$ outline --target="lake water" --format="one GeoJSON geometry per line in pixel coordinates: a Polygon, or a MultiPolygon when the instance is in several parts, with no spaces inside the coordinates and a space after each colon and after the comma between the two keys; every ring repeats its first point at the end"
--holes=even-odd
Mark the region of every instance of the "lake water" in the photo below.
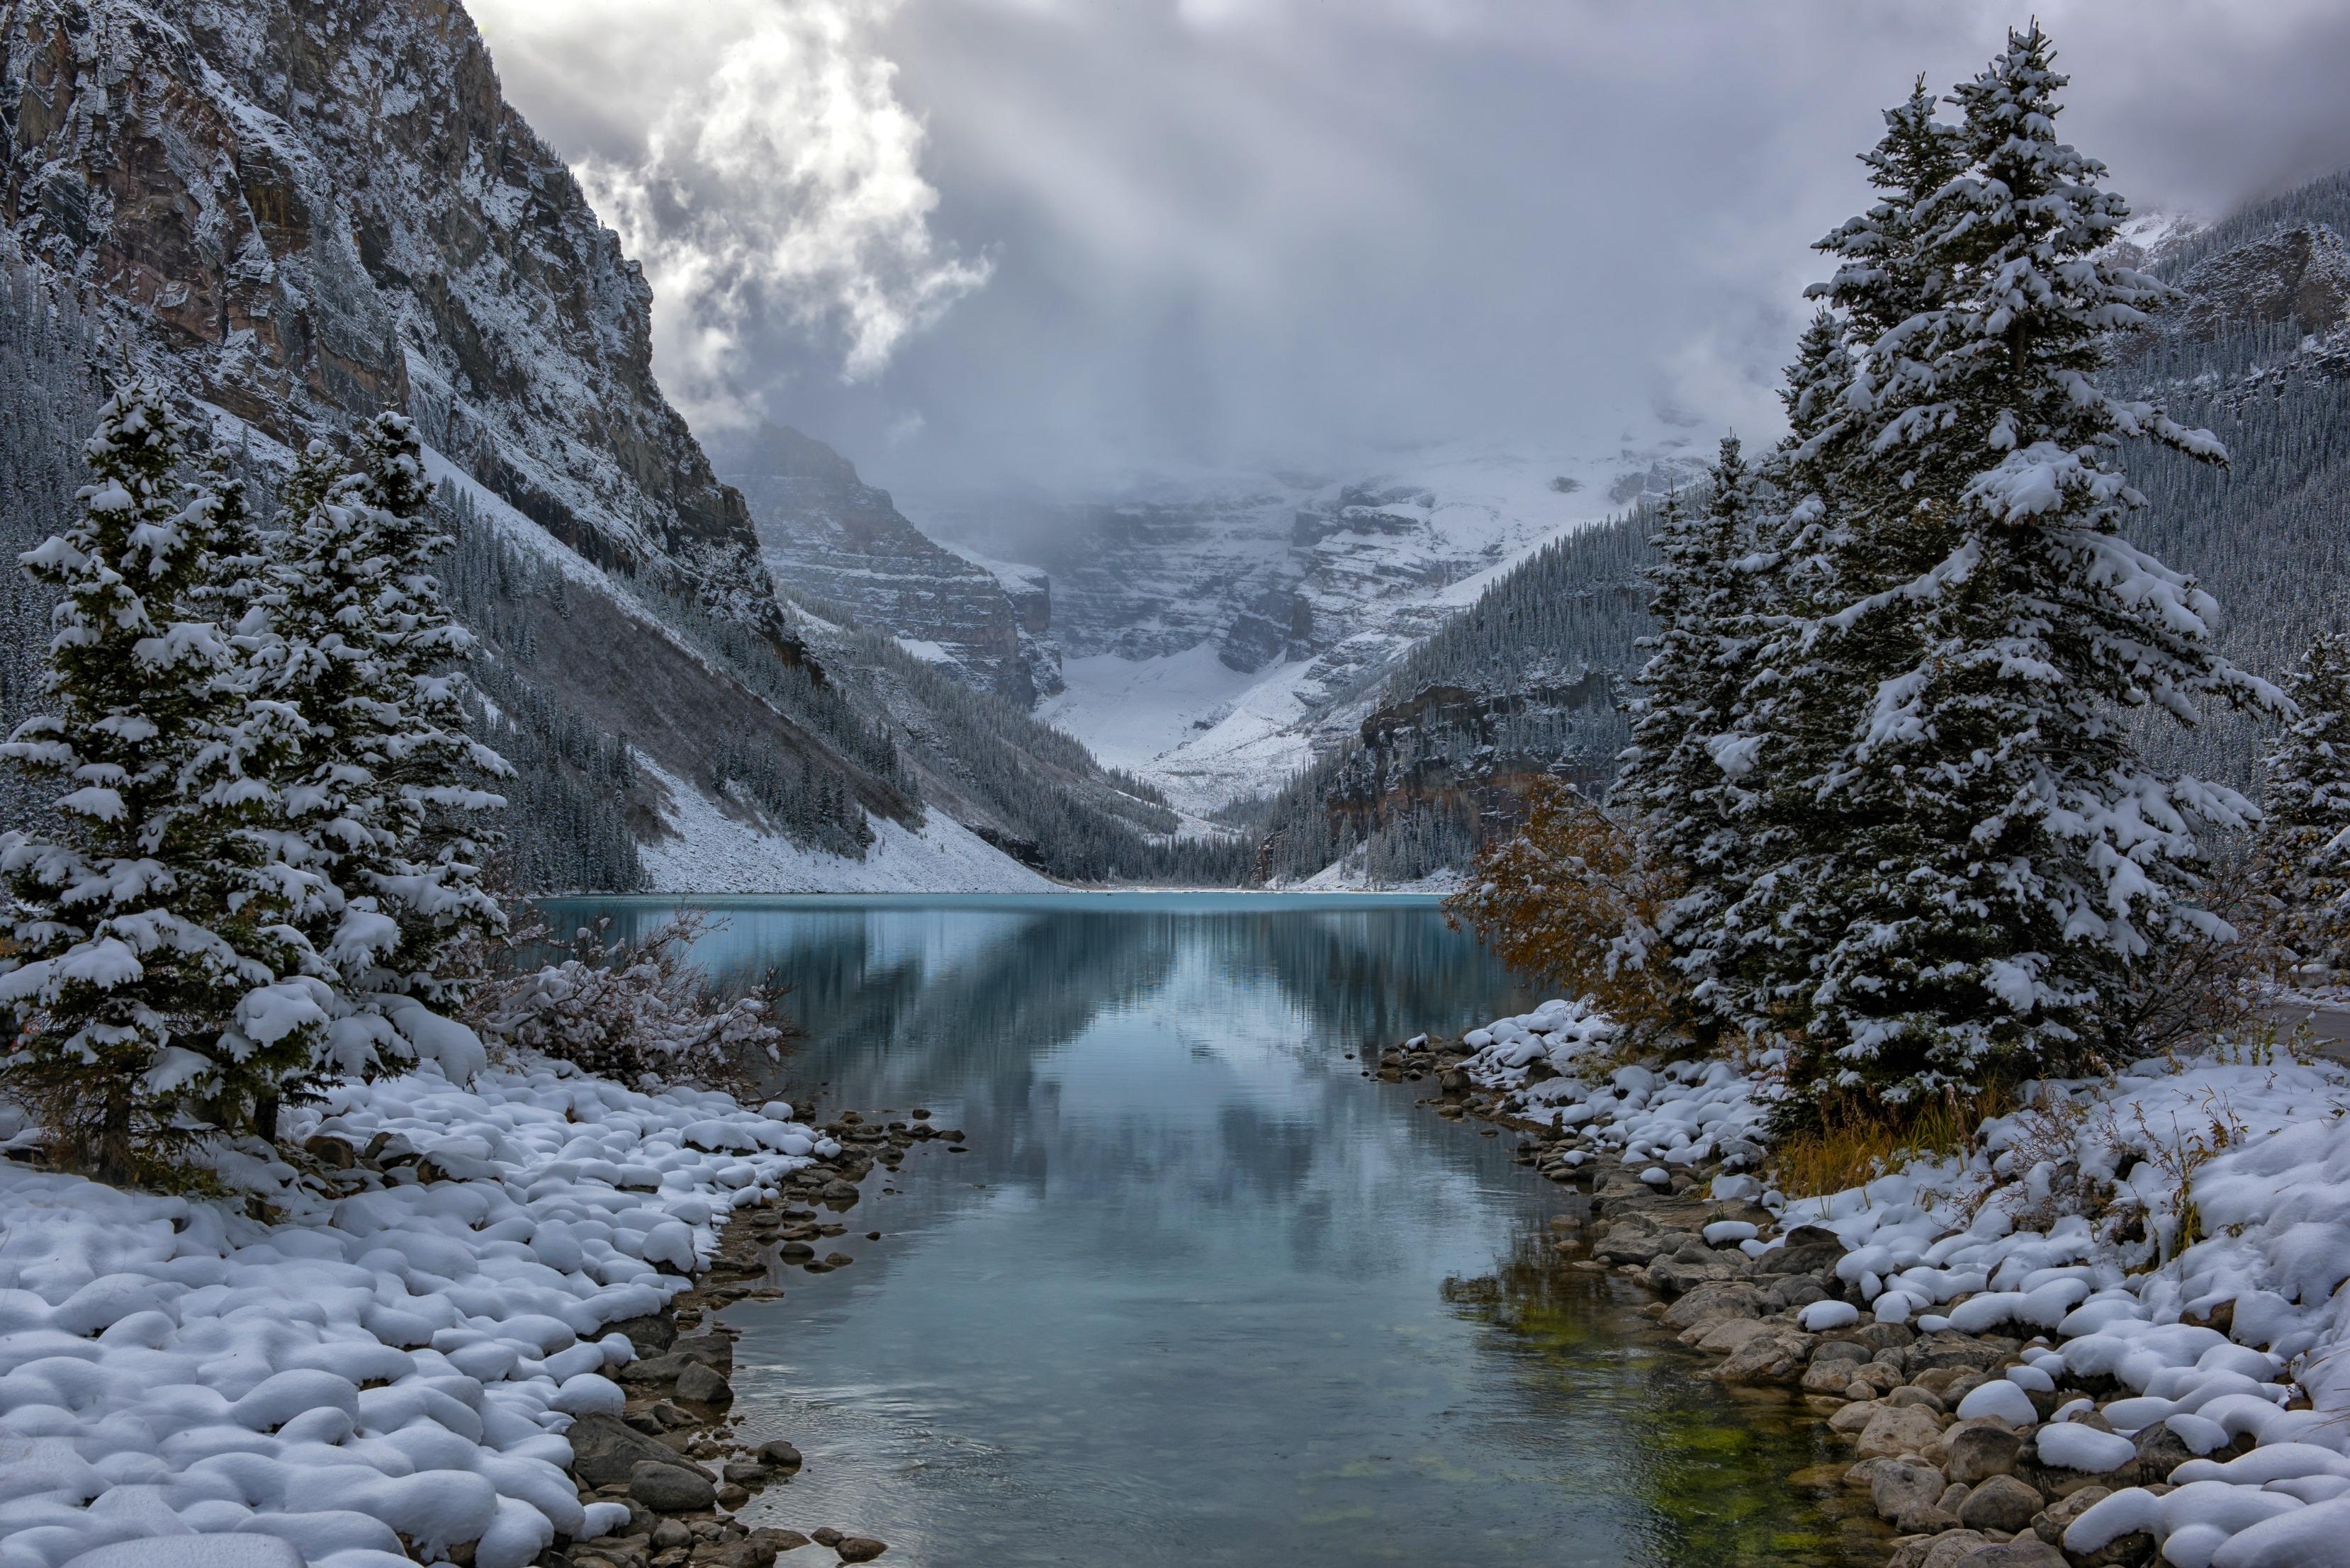
{"type": "MultiPolygon", "coordinates": [[[[821,1277],[792,1272],[784,1301],[736,1306],[738,1417],[749,1437],[786,1436],[807,1454],[806,1469],[745,1511],[754,1521],[879,1535],[902,1566],[1325,1564],[1881,1564],[1887,1536],[1783,1478],[1835,1457],[1786,1397],[1720,1390],[1638,1311],[1646,1296],[1610,1276],[1569,1269],[1546,1241],[1576,1199],[1511,1160],[1511,1140],[1415,1106],[1428,1087],[1365,1078],[1362,1055],[1418,1031],[1454,1032],[1533,1000],[1424,900],[1230,895],[1074,895],[1053,898],[719,899],[700,957],[718,972],[779,971],[804,1036],[782,1076],[786,1097],[901,1117],[917,1106],[969,1135],[969,1154],[918,1145],[896,1175],[877,1169],[838,1243],[856,1263],[821,1277]]],[[[660,922],[666,901],[552,905],[565,921],[608,911],[623,935],[660,922]]]]}

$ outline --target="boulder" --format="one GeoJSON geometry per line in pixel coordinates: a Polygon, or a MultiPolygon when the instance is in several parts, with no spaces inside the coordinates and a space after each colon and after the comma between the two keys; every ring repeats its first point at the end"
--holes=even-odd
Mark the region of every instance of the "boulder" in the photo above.
{"type": "Polygon", "coordinates": [[[1993,1345],[1966,1335],[1946,1333],[1928,1334],[1909,1347],[1912,1374],[1940,1368],[1958,1368],[1986,1371],[1998,1366],[2004,1358],[2004,1352],[1993,1345]]]}
{"type": "Polygon", "coordinates": [[[2032,1530],[2040,1539],[2061,1547],[2063,1532],[2091,1506],[2112,1494],[2111,1490],[2101,1486],[2092,1486],[2074,1492],[2051,1504],[2033,1520],[2032,1530]]]}
{"type": "Polygon", "coordinates": [[[1854,1384],[1855,1363],[1844,1360],[1822,1362],[1815,1360],[1804,1373],[1800,1385],[1804,1393],[1819,1396],[1843,1397],[1846,1388],[1854,1384]]]}
{"type": "Polygon", "coordinates": [[[690,1402],[708,1406],[723,1406],[733,1402],[734,1393],[726,1379],[711,1367],[697,1362],[688,1363],[677,1380],[677,1397],[690,1402]]]}
{"type": "Polygon", "coordinates": [[[2044,1501],[2037,1491],[2011,1475],[1994,1475],[1973,1486],[1957,1514],[1961,1523],[1970,1528],[2014,1535],[2026,1530],[2044,1507],[2044,1501]]]}
{"type": "Polygon", "coordinates": [[[1939,1498],[1948,1486],[1941,1472],[1929,1466],[1888,1458],[1872,1462],[1869,1483],[1870,1501],[1878,1516],[1907,1534],[1935,1528],[1924,1515],[1939,1515],[1939,1498]]]}
{"type": "Polygon", "coordinates": [[[1840,1435],[1852,1436],[1859,1433],[1884,1406],[1873,1400],[1851,1403],[1831,1416],[1827,1423],[1830,1430],[1840,1435]]]}
{"type": "Polygon", "coordinates": [[[1975,1485],[1995,1476],[2012,1475],[2022,1451],[2022,1440],[2019,1434],[1986,1419],[1957,1422],[1943,1432],[1941,1439],[1946,1459],[1945,1469],[1952,1480],[1975,1485]]]}
{"type": "Polygon", "coordinates": [[[1593,1256],[1600,1261],[1612,1263],[1648,1263],[1659,1253],[1670,1251],[1669,1239],[1652,1223],[1628,1217],[1613,1223],[1606,1236],[1594,1246],[1593,1256]]]}
{"type": "Polygon", "coordinates": [[[1669,1306],[1660,1320],[1669,1329],[1687,1330],[1732,1318],[1758,1319],[1763,1311],[1761,1293],[1748,1282],[1724,1280],[1697,1285],[1669,1306]]]}
{"type": "Polygon", "coordinates": [[[573,1474],[591,1487],[630,1482],[636,1465],[648,1461],[700,1471],[674,1449],[607,1414],[596,1413],[577,1417],[565,1435],[573,1449],[573,1474]]]}
{"type": "Polygon", "coordinates": [[[1735,1385],[1793,1385],[1799,1381],[1809,1355],[1809,1337],[1800,1333],[1776,1329],[1748,1340],[1721,1364],[1700,1375],[1716,1380],[1735,1385]]]}
{"type": "Polygon", "coordinates": [[[717,1501],[716,1488],[704,1474],[678,1464],[644,1461],[633,1466],[628,1480],[629,1499],[656,1512],[670,1513],[708,1511],[715,1507],[717,1501]]]}
{"type": "Polygon", "coordinates": [[[1656,1262],[1648,1270],[1649,1287],[1669,1299],[1676,1299],[1704,1284],[1729,1282],[1742,1277],[1745,1272],[1741,1263],[1735,1263],[1718,1257],[1687,1259],[1677,1255],[1656,1262]]]}
{"type": "Polygon", "coordinates": [[[628,1338],[640,1356],[654,1356],[666,1352],[677,1338],[675,1324],[666,1314],[646,1314],[608,1323],[600,1329],[600,1334],[619,1333],[628,1338]]]}
{"type": "Polygon", "coordinates": [[[1780,1327],[1753,1318],[1729,1318],[1716,1324],[1697,1341],[1697,1348],[1712,1354],[1726,1355],[1738,1351],[1755,1339],[1783,1332],[1780,1327]]]}
{"type": "Polygon", "coordinates": [[[1929,1410],[1879,1405],[1856,1438],[1856,1452],[1860,1458],[1887,1457],[1913,1454],[1937,1459],[1943,1453],[1940,1446],[1941,1422],[1929,1410]]]}
{"type": "Polygon", "coordinates": [[[1958,1559],[1952,1568],[2067,1568],[2066,1559],[2061,1552],[2033,1536],[2026,1535],[2006,1542],[1981,1547],[1958,1559]]]}
{"type": "Polygon", "coordinates": [[[866,1563],[877,1559],[888,1550],[886,1543],[875,1538],[860,1536],[845,1536],[835,1544],[834,1550],[844,1563],[866,1563]]]}
{"type": "Polygon", "coordinates": [[[1958,1529],[1945,1533],[1918,1536],[1905,1542],[1890,1559],[1887,1568],[1952,1568],[1960,1558],[1988,1543],[1987,1539],[1978,1532],[1958,1529]]]}
{"type": "Polygon", "coordinates": [[[320,1134],[306,1138],[301,1145],[302,1149],[325,1168],[338,1170],[354,1169],[358,1163],[358,1151],[347,1140],[327,1134],[320,1134]]]}
{"type": "Polygon", "coordinates": [[[794,1444],[783,1439],[769,1439],[759,1444],[756,1452],[762,1462],[775,1469],[786,1471],[795,1471],[803,1466],[803,1456],[794,1444]]]}
{"type": "Polygon", "coordinates": [[[2199,1457],[2166,1422],[2158,1421],[2138,1432],[2135,1437],[2137,1481],[2142,1486],[2168,1482],[2173,1469],[2190,1459],[2199,1457]]]}

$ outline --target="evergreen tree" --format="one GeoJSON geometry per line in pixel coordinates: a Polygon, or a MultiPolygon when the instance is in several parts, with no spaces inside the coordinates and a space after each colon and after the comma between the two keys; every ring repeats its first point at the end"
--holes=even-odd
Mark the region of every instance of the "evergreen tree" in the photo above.
{"type": "Polygon", "coordinates": [[[1631,742],[1609,801],[1643,841],[1644,849],[1687,890],[1662,909],[1657,931],[1627,930],[1627,960],[1636,967],[1663,964],[1679,972],[1665,989],[1693,993],[1701,1029],[1711,1024],[1717,918],[1742,884],[1747,869],[1740,797],[1757,741],[1738,732],[1735,717],[1757,633],[1762,558],[1755,550],[1761,527],[1757,477],[1731,436],[1722,441],[1703,510],[1692,513],[1675,495],[1663,507],[1648,582],[1657,631],[1639,644],[1650,656],[1637,678],[1645,695],[1635,704],[1631,742]]]}
{"type": "Polygon", "coordinates": [[[2285,728],[2263,758],[2264,815],[2258,843],[2259,884],[2280,906],[2275,926],[2285,962],[2330,979],[2350,967],[2350,635],[2326,631],[2313,640],[2299,668],[2287,679],[2287,691],[2299,708],[2299,717],[2285,728]]]}
{"type": "Polygon", "coordinates": [[[420,446],[411,421],[387,411],[368,425],[356,452],[357,498],[373,513],[386,567],[373,607],[390,701],[383,779],[399,802],[403,828],[392,864],[380,870],[371,890],[400,924],[400,940],[379,987],[441,1005],[457,1005],[473,971],[465,953],[475,940],[504,929],[504,911],[484,884],[490,841],[474,819],[506,804],[481,784],[514,771],[496,752],[467,734],[463,668],[474,648],[474,638],[446,607],[434,567],[452,541],[431,505],[420,446]]]}
{"type": "Polygon", "coordinates": [[[464,734],[460,685],[447,667],[471,646],[442,608],[430,563],[443,539],[427,514],[417,448],[405,419],[385,414],[364,431],[354,472],[314,443],[286,484],[287,525],[267,573],[267,587],[241,636],[262,675],[262,691],[299,712],[307,733],[303,753],[284,786],[284,857],[314,871],[329,894],[302,911],[304,924],[341,984],[332,1059],[342,1071],[371,1071],[384,1055],[407,1056],[412,1047],[384,1017],[394,995],[442,1005],[459,1002],[464,969],[455,959],[463,940],[503,926],[497,905],[483,888],[475,846],[452,827],[456,815],[504,804],[470,784],[468,776],[504,768],[494,753],[464,734]]]}
{"type": "MultiPolygon", "coordinates": [[[[1814,934],[1769,952],[1761,988],[1794,1046],[1794,1075],[1814,1092],[1859,1091],[1897,1105],[1929,1092],[2071,1066],[2104,1044],[2102,1011],[2156,943],[2218,928],[2193,902],[2199,829],[2241,823],[2250,808],[2232,790],[2147,771],[2134,753],[2128,717],[2141,707],[2191,723],[2199,700],[2273,705],[2282,699],[2211,649],[2210,596],[2120,536],[2122,517],[2139,503],[2118,462],[2124,438],[2146,436],[2210,461],[2225,458],[2213,439],[2097,388],[2105,334],[2139,322],[2162,286],[2098,256],[2127,213],[2097,163],[2054,139],[2060,77],[2036,25],[1958,93],[1960,171],[1913,202],[1927,157],[1878,161],[1908,210],[1872,226],[1914,248],[1913,261],[1839,270],[1837,290],[1855,330],[1856,372],[1843,401],[1859,424],[1823,542],[1823,568],[1800,637],[1811,697],[1833,713],[1825,745],[1781,794],[1792,837],[1758,924],[1814,934]]],[[[1938,150],[1905,111],[1887,135],[1938,150]]]]}
{"type": "Polygon", "coordinates": [[[282,1089],[300,1086],[327,1016],[315,954],[284,914],[309,896],[310,877],[278,859],[266,826],[277,805],[268,781],[294,751],[298,724],[283,706],[252,700],[244,662],[203,603],[214,545],[233,503],[198,483],[188,458],[189,431],[155,384],[137,380],[109,400],[84,453],[90,476],[75,523],[22,558],[29,574],[60,592],[47,658],[50,713],[20,723],[0,755],[58,786],[54,830],[0,835],[0,871],[18,905],[10,971],[0,977],[0,1001],[16,1008],[19,1024],[5,1078],[81,1160],[118,1179],[133,1173],[142,1155],[203,1125],[252,1131],[282,1089]]]}

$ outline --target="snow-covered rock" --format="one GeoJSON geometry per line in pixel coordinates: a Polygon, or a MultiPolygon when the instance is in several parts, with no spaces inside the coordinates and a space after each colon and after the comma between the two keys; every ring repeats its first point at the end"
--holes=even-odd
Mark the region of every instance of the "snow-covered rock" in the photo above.
{"type": "Polygon", "coordinates": [[[430,1555],[472,1542],[476,1568],[522,1568],[555,1537],[600,1534],[617,1524],[612,1505],[579,1503],[563,1432],[576,1415],[617,1407],[620,1390],[605,1374],[635,1353],[608,1324],[660,1308],[733,1208],[756,1201],[802,1165],[815,1135],[708,1092],[634,1093],[561,1065],[535,1063],[486,1069],[463,1087],[430,1066],[402,1077],[338,1085],[292,1129],[365,1143],[389,1134],[459,1179],[421,1182],[416,1163],[395,1168],[382,1188],[336,1198],[290,1186],[290,1169],[256,1170],[292,1217],[263,1224],[234,1202],[140,1194],[0,1161],[0,1568],[191,1568],[217,1562],[241,1568],[400,1568],[401,1536],[430,1555]]]}
{"type": "MultiPolygon", "coordinates": [[[[1915,1160],[1856,1189],[1793,1201],[1741,1176],[1717,1178],[1717,1198],[1762,1198],[1788,1231],[1800,1224],[1833,1231],[1847,1249],[1835,1267],[1849,1293],[1884,1321],[2056,1341],[1964,1397],[1955,1413],[2026,1427],[2042,1422],[2031,1395],[2075,1379],[2114,1379],[2126,1392],[2102,1407],[2111,1434],[2067,1418],[2038,1426],[2035,1452],[2046,1466],[2102,1476],[2134,1462],[2136,1435],[2160,1424],[2199,1455],[2249,1438],[2257,1445],[2241,1459],[2179,1465],[2168,1496],[2127,1487],[2085,1511],[2067,1532],[2066,1547],[2086,1554],[2137,1530],[2155,1535],[2168,1563],[2278,1564],[2339,1561],[2335,1500],[2350,1494],[2350,1066],[2224,1045],[2199,1056],[2137,1062],[2106,1080],[2037,1085],[2021,1110],[1984,1122],[1966,1157],[1915,1160]]],[[[1766,1090],[1726,1062],[1624,1064],[1617,1026],[1586,1003],[1559,1001],[1467,1033],[1469,1075],[1525,1116],[1580,1132],[1633,1168],[1757,1146],[1766,1090]]]]}

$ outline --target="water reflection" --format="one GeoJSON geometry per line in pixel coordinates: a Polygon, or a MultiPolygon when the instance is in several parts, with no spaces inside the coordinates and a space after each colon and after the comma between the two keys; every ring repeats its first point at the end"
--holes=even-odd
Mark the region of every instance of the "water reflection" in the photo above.
{"type": "MultiPolygon", "coordinates": [[[[1412,1089],[1367,1083],[1349,1052],[1423,1028],[1456,1029],[1525,1001],[1484,954],[1425,905],[1162,896],[1110,900],[803,900],[725,903],[700,956],[717,971],[782,968],[805,1038],[784,1073],[784,1092],[901,1115],[919,1104],[970,1133],[970,1154],[923,1147],[848,1216],[851,1269],[795,1279],[785,1302],[739,1309],[738,1412],[748,1433],[791,1437],[809,1466],[754,1511],[803,1531],[827,1522],[889,1540],[890,1563],[1211,1564],[1843,1563],[1837,1526],[1781,1484],[1812,1443],[1774,1399],[1760,1421],[1737,1421],[1722,1392],[1693,1380],[1607,1277],[1565,1272],[1546,1240],[1562,1196],[1511,1162],[1506,1141],[1411,1108],[1412,1089]]],[[[662,917],[661,905],[616,906],[623,931],[662,917]]]]}

